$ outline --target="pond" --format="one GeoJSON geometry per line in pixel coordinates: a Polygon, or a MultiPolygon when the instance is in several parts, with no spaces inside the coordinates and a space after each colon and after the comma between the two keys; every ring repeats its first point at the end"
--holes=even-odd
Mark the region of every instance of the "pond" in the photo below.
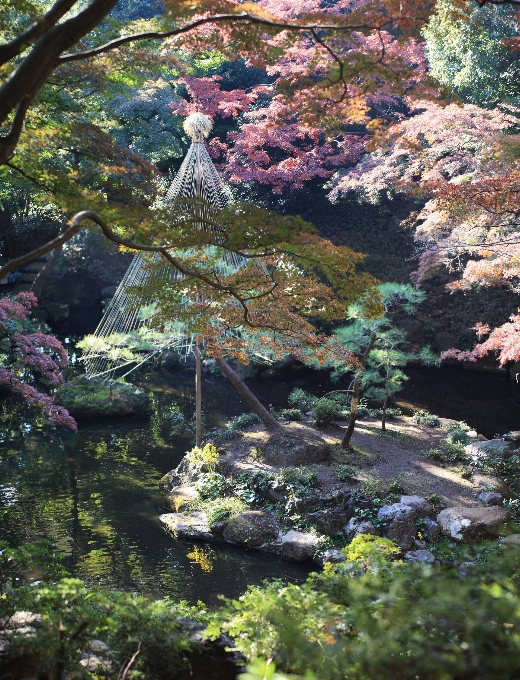
{"type": "MultiPolygon", "coordinates": [[[[175,541],[162,530],[157,519],[163,511],[163,495],[158,489],[158,481],[164,473],[175,467],[191,445],[188,438],[172,436],[169,415],[175,403],[188,415],[194,410],[193,372],[187,368],[179,374],[142,376],[138,381],[152,391],[154,411],[152,417],[84,420],[80,422],[78,434],[58,437],[27,432],[22,445],[3,445],[0,449],[0,535],[15,544],[38,537],[51,538],[65,555],[68,569],[89,584],[137,591],[155,597],[169,596],[194,602],[201,600],[210,606],[218,605],[219,595],[236,598],[250,585],[274,578],[297,582],[304,580],[313,566],[284,562],[277,557],[222,544],[206,545],[175,541]]],[[[424,408],[441,416],[462,419],[488,436],[520,428],[519,388],[507,383],[504,377],[466,371],[456,367],[447,366],[440,369],[409,368],[410,379],[396,401],[404,408],[424,408]]],[[[320,395],[332,388],[325,373],[306,371],[300,377],[250,380],[251,387],[264,404],[278,408],[287,407],[287,395],[296,385],[320,395]]],[[[220,377],[206,376],[202,384],[207,427],[222,426],[230,417],[250,410],[227,381],[220,377]]]]}

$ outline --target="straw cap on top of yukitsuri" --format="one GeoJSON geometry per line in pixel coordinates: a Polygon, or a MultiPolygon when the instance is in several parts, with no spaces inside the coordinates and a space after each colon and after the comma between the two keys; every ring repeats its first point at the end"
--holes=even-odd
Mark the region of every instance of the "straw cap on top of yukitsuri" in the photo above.
{"type": "Polygon", "coordinates": [[[189,115],[183,123],[183,127],[185,131],[194,143],[202,143],[209,135],[213,127],[210,118],[200,112],[196,112],[189,115]]]}

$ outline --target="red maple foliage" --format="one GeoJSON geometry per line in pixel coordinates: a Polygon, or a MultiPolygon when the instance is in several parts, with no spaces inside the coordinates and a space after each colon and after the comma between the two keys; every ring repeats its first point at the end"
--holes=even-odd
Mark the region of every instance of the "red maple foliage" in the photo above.
{"type": "Polygon", "coordinates": [[[55,404],[51,396],[41,391],[35,385],[42,384],[53,388],[64,382],[62,371],[68,364],[67,352],[61,343],[55,338],[39,331],[28,332],[27,322],[32,308],[38,304],[34,294],[24,292],[12,297],[4,297],[0,299],[0,343],[3,353],[4,365],[0,366],[0,387],[20,397],[29,406],[37,407],[52,424],[65,426],[76,431],[77,425],[66,409],[55,404]]]}
{"type": "MultiPolygon", "coordinates": [[[[348,167],[358,160],[371,135],[363,133],[363,126],[374,127],[374,112],[398,107],[404,94],[425,80],[426,64],[420,43],[415,38],[395,37],[382,27],[387,23],[380,14],[378,20],[370,13],[366,0],[342,0],[324,6],[317,0],[302,0],[296,3],[263,0],[256,7],[257,12],[263,9],[270,18],[300,22],[312,17],[342,25],[355,22],[356,12],[367,6],[367,26],[373,21],[375,26],[371,31],[353,30],[324,37],[317,31],[264,33],[263,37],[264,49],[247,52],[237,46],[232,36],[236,28],[219,27],[218,31],[230,59],[245,58],[247,65],[263,68],[266,74],[265,84],[246,90],[222,91],[220,76],[202,77],[187,76],[181,79],[187,89],[190,101],[172,105],[174,112],[182,115],[197,110],[211,116],[239,117],[238,130],[229,132],[225,141],[214,140],[211,146],[214,157],[223,160],[222,169],[230,181],[254,181],[270,185],[279,193],[285,187],[296,189],[315,178],[328,178],[340,167],[348,167]],[[347,129],[354,124],[358,127],[355,131],[347,129]]],[[[200,49],[202,35],[198,33],[191,47],[200,49]]],[[[208,37],[216,32],[206,28],[208,37]]]]}

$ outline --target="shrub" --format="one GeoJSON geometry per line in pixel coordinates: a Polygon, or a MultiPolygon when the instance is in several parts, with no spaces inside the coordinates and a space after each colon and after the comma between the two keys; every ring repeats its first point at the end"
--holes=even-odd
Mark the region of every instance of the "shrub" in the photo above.
{"type": "Polygon", "coordinates": [[[207,513],[208,523],[210,527],[216,525],[224,520],[235,516],[247,509],[247,506],[242,499],[234,497],[224,497],[210,502],[204,508],[207,513]]]}
{"type": "Polygon", "coordinates": [[[291,406],[297,407],[303,415],[314,408],[318,398],[300,388],[294,388],[288,396],[288,404],[291,406]]]}
{"type": "Polygon", "coordinates": [[[327,398],[322,398],[317,401],[313,409],[314,423],[317,426],[327,426],[334,420],[342,416],[342,410],[339,404],[327,398]]]}
{"type": "Polygon", "coordinates": [[[335,476],[339,481],[346,482],[352,482],[355,478],[355,471],[351,466],[343,464],[334,464],[331,466],[331,470],[335,476]]]}
{"type": "Polygon", "coordinates": [[[315,471],[309,470],[305,470],[295,467],[282,467],[279,476],[282,481],[287,485],[306,487],[313,487],[317,486],[319,479],[318,475],[315,471]]]}
{"type": "Polygon", "coordinates": [[[464,446],[470,443],[471,439],[467,433],[471,428],[463,421],[448,423],[442,427],[448,432],[447,441],[451,444],[460,444],[464,446]]]}
{"type": "Polygon", "coordinates": [[[356,562],[362,565],[364,569],[372,568],[398,556],[402,550],[389,539],[367,534],[358,534],[343,551],[348,561],[352,562],[356,562]]]}
{"type": "MultiPolygon", "coordinates": [[[[386,418],[391,419],[403,415],[401,409],[397,408],[396,409],[392,408],[386,408],[386,418]]],[[[383,408],[378,408],[376,409],[369,409],[369,416],[377,418],[382,418],[383,414],[383,408]]]]}
{"type": "Polygon", "coordinates": [[[441,422],[439,418],[435,415],[431,414],[425,410],[420,410],[413,414],[412,419],[417,423],[429,427],[434,428],[438,428],[441,426],[441,422]]]}
{"type": "MultiPolygon", "coordinates": [[[[449,571],[418,565],[392,562],[395,546],[378,537],[361,536],[352,552],[364,569],[357,575],[354,562],[327,565],[323,573],[313,575],[303,584],[285,584],[278,582],[249,589],[239,600],[225,606],[223,629],[234,639],[237,646],[248,658],[276,659],[276,667],[283,673],[322,680],[365,680],[414,679],[429,680],[468,678],[475,680],[500,680],[517,677],[520,639],[516,632],[520,624],[520,604],[516,583],[509,578],[515,565],[489,562],[489,568],[463,578],[449,571]]],[[[275,667],[270,664],[268,678],[275,667]]]]}
{"type": "Polygon", "coordinates": [[[212,442],[217,443],[234,440],[242,436],[241,430],[259,421],[258,416],[254,413],[248,413],[242,414],[233,418],[222,428],[216,428],[211,431],[208,436],[212,442]]]}
{"type": "Polygon", "coordinates": [[[208,472],[200,475],[194,485],[199,494],[202,499],[214,499],[223,495],[228,490],[229,485],[224,476],[216,472],[208,472]]]}
{"type": "Polygon", "coordinates": [[[373,476],[361,481],[361,492],[366,496],[370,498],[380,498],[383,494],[384,491],[383,486],[383,482],[378,476],[373,476]]]}
{"type": "Polygon", "coordinates": [[[216,448],[213,444],[209,443],[202,448],[196,446],[186,455],[190,464],[202,470],[209,472],[214,472],[219,460],[219,454],[216,448]]]}
{"type": "Polygon", "coordinates": [[[340,392],[333,392],[324,396],[329,399],[335,402],[342,406],[350,406],[351,401],[351,397],[348,393],[340,392]]]}
{"type": "Polygon", "coordinates": [[[406,494],[406,489],[403,483],[402,479],[402,475],[397,475],[393,481],[388,485],[388,493],[393,494],[406,494]]]}
{"type": "Polygon", "coordinates": [[[468,457],[462,445],[447,441],[443,443],[442,448],[433,448],[423,454],[427,457],[437,462],[447,464],[452,464],[458,462],[465,463],[468,461],[468,457]]]}
{"type": "Polygon", "coordinates": [[[251,425],[260,422],[258,417],[255,413],[251,412],[242,414],[233,418],[228,422],[227,427],[232,430],[235,431],[243,429],[251,425]]]}
{"type": "Polygon", "coordinates": [[[300,410],[296,408],[290,408],[286,409],[283,409],[278,412],[278,419],[282,420],[297,421],[302,420],[302,414],[300,410]]]}

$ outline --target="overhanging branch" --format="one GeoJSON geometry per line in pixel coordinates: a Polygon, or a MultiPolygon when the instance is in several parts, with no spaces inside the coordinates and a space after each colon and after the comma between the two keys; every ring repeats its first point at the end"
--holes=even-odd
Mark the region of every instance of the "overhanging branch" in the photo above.
{"type": "Polygon", "coordinates": [[[59,59],[58,64],[85,59],[107,52],[129,43],[144,40],[161,40],[188,32],[203,25],[214,23],[222,23],[233,22],[246,25],[258,25],[281,30],[302,31],[310,31],[315,35],[317,30],[340,31],[356,31],[361,30],[380,29],[393,22],[389,19],[374,27],[368,23],[358,24],[305,24],[285,22],[279,22],[258,17],[248,13],[232,13],[211,16],[198,19],[181,27],[161,32],[156,31],[144,32],[118,38],[96,48],[82,52],[64,55],[59,59]]]}

